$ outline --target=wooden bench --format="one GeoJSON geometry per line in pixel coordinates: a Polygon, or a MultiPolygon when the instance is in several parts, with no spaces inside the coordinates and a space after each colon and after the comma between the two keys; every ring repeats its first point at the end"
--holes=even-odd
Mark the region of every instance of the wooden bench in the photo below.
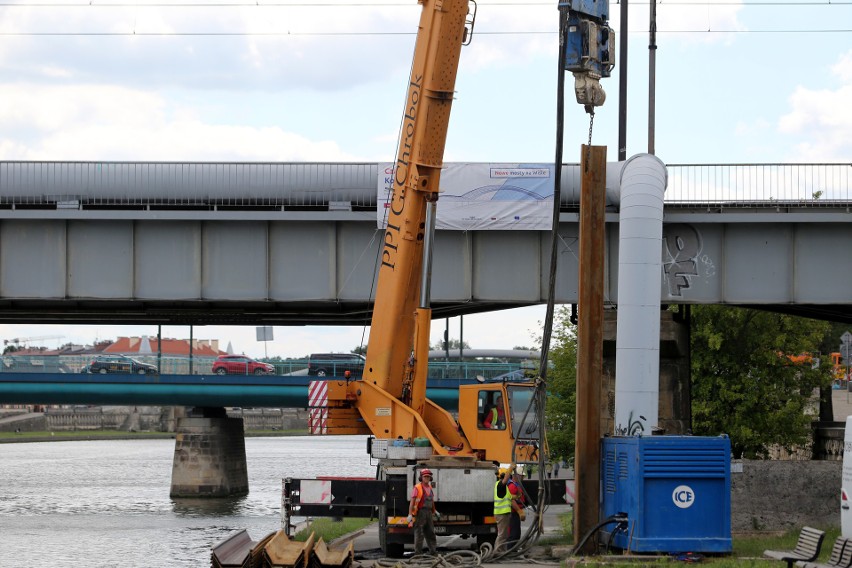
{"type": "Polygon", "coordinates": [[[818,557],[825,533],[817,529],[809,527],[803,527],[800,533],[795,549],[791,551],[764,550],[764,556],[775,559],[787,562],[788,568],[791,568],[795,562],[813,562],[818,557]]]}
{"type": "Polygon", "coordinates": [[[852,564],[852,542],[841,536],[836,539],[830,557],[826,563],[808,562],[796,562],[797,566],[804,568],[849,568],[852,564]]]}

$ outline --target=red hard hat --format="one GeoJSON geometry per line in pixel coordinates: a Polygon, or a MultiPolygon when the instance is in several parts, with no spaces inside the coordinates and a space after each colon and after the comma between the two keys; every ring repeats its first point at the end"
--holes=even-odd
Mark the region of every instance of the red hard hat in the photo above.
{"type": "Polygon", "coordinates": [[[427,475],[431,477],[433,477],[432,471],[427,468],[425,468],[420,471],[420,475],[421,479],[422,477],[427,475]]]}

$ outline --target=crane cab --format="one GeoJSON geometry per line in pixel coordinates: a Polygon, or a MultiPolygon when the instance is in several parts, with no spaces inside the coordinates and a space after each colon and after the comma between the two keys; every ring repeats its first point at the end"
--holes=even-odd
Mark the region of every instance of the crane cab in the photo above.
{"type": "Polygon", "coordinates": [[[459,390],[459,399],[458,422],[465,436],[481,459],[489,461],[525,463],[538,461],[539,429],[541,422],[534,399],[535,385],[531,383],[501,383],[462,385],[459,390]]]}

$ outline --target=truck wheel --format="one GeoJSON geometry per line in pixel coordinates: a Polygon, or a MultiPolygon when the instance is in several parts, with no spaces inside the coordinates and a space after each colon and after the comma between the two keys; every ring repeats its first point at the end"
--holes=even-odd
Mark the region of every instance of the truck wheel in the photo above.
{"type": "Polygon", "coordinates": [[[400,543],[388,543],[388,538],[387,510],[385,506],[380,506],[378,514],[379,516],[379,525],[378,529],[379,535],[379,541],[381,549],[387,558],[402,558],[404,551],[404,544],[400,543]]]}
{"type": "Polygon", "coordinates": [[[387,554],[387,514],[386,507],[382,505],[379,508],[378,516],[379,522],[378,532],[379,534],[379,541],[380,547],[383,553],[387,554]]]}
{"type": "Polygon", "coordinates": [[[386,543],[386,547],[387,549],[385,553],[388,558],[402,558],[404,555],[404,544],[400,543],[386,543]]]}
{"type": "Polygon", "coordinates": [[[483,544],[487,542],[493,547],[496,540],[496,535],[490,534],[478,534],[476,537],[477,550],[480,550],[483,544]]]}

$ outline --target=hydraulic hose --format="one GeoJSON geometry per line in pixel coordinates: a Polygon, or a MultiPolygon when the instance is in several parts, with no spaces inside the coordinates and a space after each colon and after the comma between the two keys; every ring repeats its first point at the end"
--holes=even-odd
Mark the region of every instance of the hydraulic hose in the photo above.
{"type": "Polygon", "coordinates": [[[617,523],[627,523],[628,519],[626,515],[614,515],[599,523],[587,532],[577,545],[572,553],[572,556],[576,555],[576,551],[582,550],[587,540],[596,532],[608,524],[617,523]]]}
{"type": "MultiPolygon", "coordinates": [[[[525,424],[531,409],[535,409],[532,415],[538,417],[535,426],[538,426],[538,466],[539,486],[535,505],[530,498],[531,508],[536,514],[532,524],[513,547],[503,551],[495,551],[488,546],[482,546],[483,560],[492,561],[504,558],[513,558],[523,555],[538,541],[543,529],[543,515],[549,501],[548,486],[545,473],[546,454],[546,433],[545,422],[548,361],[555,306],[556,269],[558,256],[558,232],[560,209],[564,127],[565,64],[565,46],[568,30],[568,5],[561,5],[559,9],[559,24],[557,98],[554,188],[547,306],[543,329],[539,373],[534,394],[520,424],[525,424]]],[[[515,460],[515,447],[513,446],[512,455],[515,460]]]]}

